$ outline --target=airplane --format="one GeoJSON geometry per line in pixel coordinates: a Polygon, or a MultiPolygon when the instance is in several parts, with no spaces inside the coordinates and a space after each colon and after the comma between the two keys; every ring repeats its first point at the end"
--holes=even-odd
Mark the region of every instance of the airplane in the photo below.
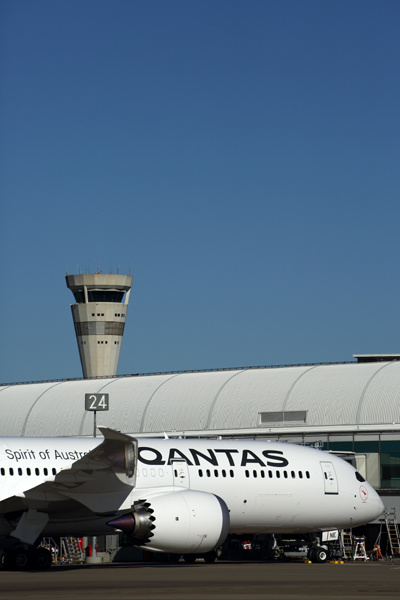
{"type": "MultiPolygon", "coordinates": [[[[140,548],[160,552],[212,557],[229,534],[292,533],[316,533],[359,526],[379,517],[385,509],[377,493],[351,465],[338,457],[313,448],[269,441],[205,439],[160,439],[138,438],[102,427],[103,439],[78,437],[58,438],[0,437],[0,546],[3,550],[3,567],[21,569],[32,568],[45,569],[51,566],[51,552],[37,545],[42,536],[91,536],[123,532],[140,548]]],[[[327,560],[328,553],[323,549],[313,557],[318,563],[327,560]]]]}

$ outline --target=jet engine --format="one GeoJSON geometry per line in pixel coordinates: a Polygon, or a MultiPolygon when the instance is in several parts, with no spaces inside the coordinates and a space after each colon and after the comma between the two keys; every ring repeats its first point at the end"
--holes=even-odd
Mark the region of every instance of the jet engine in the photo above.
{"type": "Polygon", "coordinates": [[[193,490],[184,490],[158,495],[150,495],[145,499],[135,502],[130,513],[122,515],[107,523],[110,526],[121,530],[132,539],[136,545],[156,551],[185,554],[200,553],[206,553],[218,548],[224,541],[228,533],[230,521],[228,508],[222,499],[212,494],[193,490]]]}

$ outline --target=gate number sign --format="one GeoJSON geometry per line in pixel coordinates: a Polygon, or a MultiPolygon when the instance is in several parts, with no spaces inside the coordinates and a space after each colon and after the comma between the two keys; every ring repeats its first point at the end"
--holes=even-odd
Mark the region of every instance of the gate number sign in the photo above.
{"type": "Polygon", "coordinates": [[[109,394],[85,394],[85,410],[90,411],[109,411],[109,394]]]}

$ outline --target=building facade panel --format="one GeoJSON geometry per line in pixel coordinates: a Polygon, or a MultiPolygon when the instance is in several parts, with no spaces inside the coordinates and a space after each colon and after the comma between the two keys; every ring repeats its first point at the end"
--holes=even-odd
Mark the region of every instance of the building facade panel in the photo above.
{"type": "MultiPolygon", "coordinates": [[[[24,430],[27,420],[31,419],[31,414],[34,406],[47,391],[48,389],[56,387],[59,382],[52,382],[48,383],[44,383],[4,386],[0,388],[0,412],[1,416],[0,423],[1,436],[17,436],[24,435],[24,430]]],[[[50,420],[53,418],[51,414],[50,420]]]]}
{"type": "MultiPolygon", "coordinates": [[[[309,372],[300,380],[296,384],[291,392],[287,405],[287,409],[294,410],[308,410],[309,418],[307,422],[310,425],[334,425],[357,424],[365,421],[360,421],[357,412],[359,405],[363,398],[364,391],[367,387],[370,380],[383,365],[379,363],[363,364],[361,370],[359,365],[355,363],[340,365],[321,365],[309,372]]],[[[367,419],[366,424],[372,421],[367,419]]]]}
{"type": "Polygon", "coordinates": [[[167,384],[158,390],[150,402],[146,413],[141,432],[152,431],[193,430],[206,428],[208,414],[214,399],[225,382],[231,372],[222,371],[207,373],[187,373],[173,374],[167,384]]]}
{"type": "Polygon", "coordinates": [[[221,391],[215,404],[209,424],[209,429],[223,429],[257,427],[259,422],[259,412],[282,411],[286,397],[296,380],[309,370],[310,366],[304,367],[270,368],[266,369],[251,369],[227,373],[227,384],[221,391]]]}
{"type": "Polygon", "coordinates": [[[111,428],[127,432],[135,432],[139,433],[143,427],[143,422],[147,413],[149,405],[159,389],[163,389],[171,377],[171,374],[164,375],[132,377],[115,378],[107,381],[101,390],[110,394],[110,411],[104,415],[104,424],[111,428]]]}
{"type": "Polygon", "coordinates": [[[382,368],[378,370],[365,391],[359,410],[359,418],[360,422],[382,423],[400,423],[400,361],[395,361],[390,363],[386,363],[382,368]]]}

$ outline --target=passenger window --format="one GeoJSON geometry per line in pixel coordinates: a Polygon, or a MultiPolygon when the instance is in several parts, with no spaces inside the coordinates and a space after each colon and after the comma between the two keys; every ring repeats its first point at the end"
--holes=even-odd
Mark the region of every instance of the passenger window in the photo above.
{"type": "Polygon", "coordinates": [[[280,473],[277,469],[276,473],[276,477],[279,478],[280,478],[280,473]]]}
{"type": "Polygon", "coordinates": [[[245,472],[246,477],[248,478],[249,476],[249,472],[247,469],[245,472]]]}
{"type": "Polygon", "coordinates": [[[295,478],[295,472],[293,471],[291,471],[291,477],[294,478],[295,478]]]}
{"type": "Polygon", "coordinates": [[[3,468],[1,468],[1,475],[4,476],[5,474],[5,469],[3,468]]]}
{"type": "Polygon", "coordinates": [[[9,471],[9,473],[12,477],[14,475],[13,468],[10,468],[9,471]]]}
{"type": "Polygon", "coordinates": [[[211,473],[209,469],[207,469],[206,472],[207,477],[210,477],[211,475],[211,473]]]}
{"type": "Polygon", "coordinates": [[[21,477],[23,473],[22,468],[18,468],[18,473],[21,477]]]}
{"type": "Polygon", "coordinates": [[[253,477],[256,478],[257,478],[257,471],[255,470],[253,470],[253,477]]]}
{"type": "Polygon", "coordinates": [[[198,472],[198,473],[200,477],[203,477],[203,472],[200,468],[198,472]]]}
{"type": "Polygon", "coordinates": [[[27,468],[27,475],[30,476],[31,474],[31,469],[29,468],[27,468]]]}
{"type": "Polygon", "coordinates": [[[219,474],[217,469],[215,469],[214,472],[215,477],[218,477],[219,474]]]}
{"type": "Polygon", "coordinates": [[[226,477],[226,471],[224,470],[222,470],[222,476],[225,477],[226,477]]]}
{"type": "Polygon", "coordinates": [[[303,475],[301,471],[299,471],[298,474],[300,479],[304,478],[303,477],[303,475]]]}
{"type": "Polygon", "coordinates": [[[308,480],[310,478],[310,474],[307,470],[306,472],[306,476],[308,480]]]}
{"type": "Polygon", "coordinates": [[[265,473],[262,469],[261,471],[261,477],[264,478],[265,477],[265,473]]]}
{"type": "Polygon", "coordinates": [[[230,470],[230,475],[233,479],[234,475],[234,471],[232,470],[230,470]]]}
{"type": "MultiPolygon", "coordinates": [[[[52,474],[55,475],[56,475],[57,472],[55,468],[52,468],[52,474]]],[[[44,469],[45,473],[46,476],[47,474],[47,469],[44,469]]]]}
{"type": "MultiPolygon", "coordinates": [[[[48,470],[49,469],[45,468],[43,470],[44,475],[47,476],[48,474],[48,470]]],[[[53,469],[53,474],[56,474],[54,473],[55,469],[53,469]]]]}
{"type": "Polygon", "coordinates": [[[284,472],[284,477],[287,478],[288,476],[288,474],[286,470],[284,472]]]}
{"type": "Polygon", "coordinates": [[[268,474],[269,478],[272,478],[273,476],[271,469],[270,471],[269,469],[268,474]]]}
{"type": "Polygon", "coordinates": [[[38,476],[40,473],[39,468],[35,468],[35,474],[38,476]]]}

